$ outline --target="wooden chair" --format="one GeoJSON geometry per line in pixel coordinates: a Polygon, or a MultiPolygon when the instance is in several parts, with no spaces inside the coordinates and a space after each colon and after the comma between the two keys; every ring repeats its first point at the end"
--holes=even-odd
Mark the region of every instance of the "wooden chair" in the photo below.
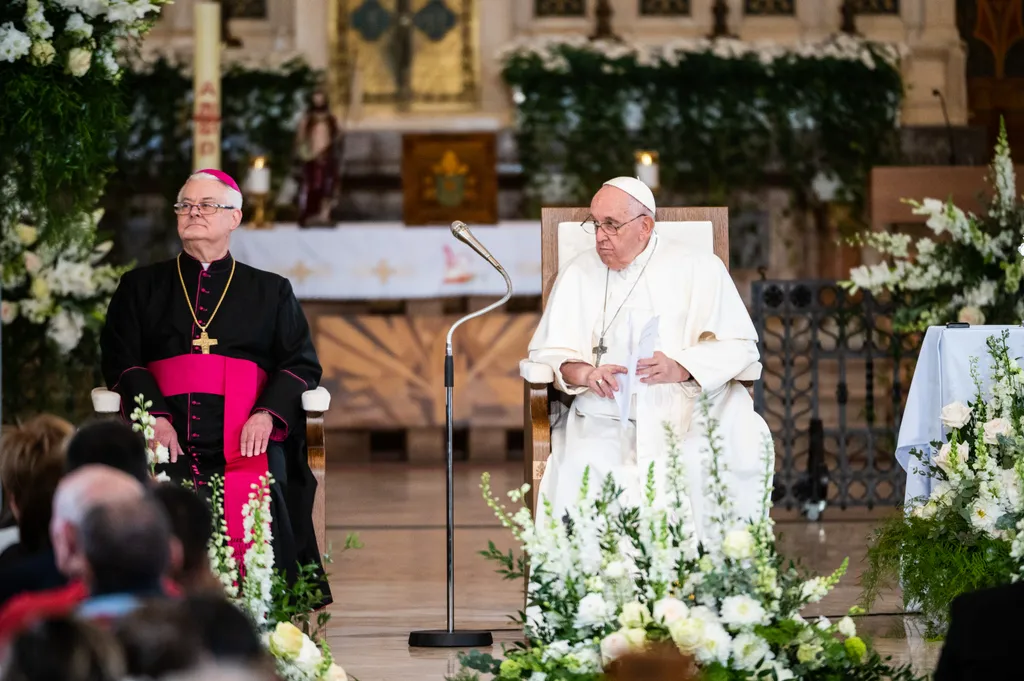
{"type": "MultiPolygon", "coordinates": [[[[302,405],[306,415],[306,439],[308,464],[316,481],[316,487],[312,515],[318,550],[322,555],[327,550],[326,537],[325,466],[325,445],[324,414],[330,406],[330,393],[320,385],[316,389],[302,393],[302,405]]],[[[118,393],[102,388],[95,388],[92,392],[93,409],[97,415],[108,416],[119,414],[121,397],[118,393]]]]}
{"type": "MultiPolygon", "coordinates": [[[[531,486],[527,503],[536,513],[537,491],[551,453],[551,417],[553,405],[572,399],[553,388],[554,375],[550,367],[524,359],[520,364],[520,373],[524,380],[525,398],[524,478],[531,486]]],[[[574,208],[542,208],[542,305],[545,306],[558,272],[581,251],[594,248],[594,236],[586,233],[579,224],[589,215],[589,207],[574,208]]],[[[690,208],[668,207],[656,211],[656,229],[661,239],[686,241],[692,248],[715,253],[729,267],[728,226],[728,209],[723,207],[696,207],[690,208]]],[[[755,379],[760,375],[760,365],[745,372],[755,379]]]]}

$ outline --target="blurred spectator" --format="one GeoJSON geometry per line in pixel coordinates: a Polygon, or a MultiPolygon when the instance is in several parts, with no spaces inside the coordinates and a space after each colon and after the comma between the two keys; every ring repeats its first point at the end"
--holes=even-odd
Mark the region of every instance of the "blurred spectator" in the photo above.
{"type": "Polygon", "coordinates": [[[17,523],[17,541],[6,548],[0,556],[0,606],[24,588],[38,590],[64,584],[64,577],[56,570],[49,534],[54,493],[64,473],[64,445],[74,429],[70,423],[55,416],[45,414],[6,429],[0,442],[0,476],[5,498],[17,523]]]}
{"type": "Polygon", "coordinates": [[[136,479],[122,472],[106,466],[90,465],[67,474],[58,487],[54,499],[51,538],[56,566],[70,581],[66,586],[34,592],[24,587],[18,591],[30,591],[12,598],[0,611],[0,647],[16,632],[35,621],[48,617],[64,615],[72,611],[89,594],[82,578],[85,571],[85,557],[80,543],[79,527],[90,510],[99,506],[142,497],[146,490],[136,479]]]}
{"type": "Polygon", "coordinates": [[[187,612],[187,617],[197,629],[206,655],[211,659],[219,663],[243,665],[256,669],[263,667],[272,672],[274,668],[273,662],[266,653],[262,645],[259,633],[248,616],[231,603],[221,594],[196,595],[189,597],[183,604],[187,612]]]}
{"type": "Polygon", "coordinates": [[[163,582],[171,567],[171,538],[170,525],[162,506],[150,496],[101,504],[89,510],[78,529],[78,541],[85,561],[81,575],[90,596],[77,608],[77,614],[83,618],[112,621],[137,608],[144,599],[161,597],[167,595],[163,582]]]}
{"type": "Polygon", "coordinates": [[[194,492],[172,483],[164,483],[155,486],[152,491],[156,499],[163,507],[170,521],[171,531],[181,549],[172,566],[170,578],[187,593],[211,591],[222,595],[223,588],[219,580],[212,572],[208,549],[213,530],[212,514],[209,503],[194,492]]]}
{"type": "Polygon", "coordinates": [[[145,442],[141,433],[133,431],[131,425],[119,420],[99,420],[81,426],[68,443],[66,457],[68,473],[86,465],[101,464],[120,470],[132,476],[144,484],[149,484],[151,480],[145,442]]]}
{"type": "Polygon", "coordinates": [[[19,635],[14,641],[0,681],[120,681],[124,675],[124,662],[120,647],[111,634],[85,622],[68,618],[43,620],[19,635]]]}
{"type": "Polygon", "coordinates": [[[607,671],[608,681],[696,681],[699,677],[693,658],[684,655],[672,644],[650,646],[643,650],[625,654],[612,662],[607,671]]]}

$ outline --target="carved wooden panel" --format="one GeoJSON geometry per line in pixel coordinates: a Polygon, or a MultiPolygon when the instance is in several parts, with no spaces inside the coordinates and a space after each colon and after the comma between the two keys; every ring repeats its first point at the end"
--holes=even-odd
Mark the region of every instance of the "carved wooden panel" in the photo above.
{"type": "MultiPolygon", "coordinates": [[[[322,384],[332,393],[332,405],[326,416],[326,428],[402,429],[445,425],[444,363],[446,334],[458,316],[416,316],[334,315],[327,313],[317,316],[313,324],[314,340],[323,370],[322,384]]],[[[455,363],[454,414],[456,426],[516,428],[523,424],[523,389],[518,367],[541,316],[536,313],[508,314],[492,313],[460,325],[453,338],[455,363]]]]}

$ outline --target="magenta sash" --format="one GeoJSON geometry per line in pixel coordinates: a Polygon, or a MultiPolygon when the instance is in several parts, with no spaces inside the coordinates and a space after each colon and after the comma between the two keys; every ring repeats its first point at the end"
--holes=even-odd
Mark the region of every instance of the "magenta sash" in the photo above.
{"type": "MultiPolygon", "coordinates": [[[[224,397],[223,436],[223,448],[225,463],[224,486],[224,511],[230,544],[235,548],[235,557],[240,567],[245,548],[242,509],[248,501],[253,484],[258,484],[260,476],[268,474],[267,454],[244,458],[240,452],[240,434],[267,380],[267,374],[253,362],[219,355],[189,354],[152,362],[147,366],[165,397],[193,393],[220,395],[224,397]]],[[[187,440],[191,441],[191,420],[186,426],[187,440]]]]}

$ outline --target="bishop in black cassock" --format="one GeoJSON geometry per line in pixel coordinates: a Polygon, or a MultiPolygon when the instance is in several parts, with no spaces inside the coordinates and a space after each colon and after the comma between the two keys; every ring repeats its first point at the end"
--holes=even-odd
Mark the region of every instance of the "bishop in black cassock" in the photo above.
{"type": "MultiPolygon", "coordinates": [[[[271,487],[275,564],[293,577],[297,564],[321,563],[310,515],[316,483],[308,466],[305,451],[305,415],[301,405],[301,393],[316,388],[322,373],[303,312],[287,279],[235,261],[228,250],[230,234],[240,224],[242,196],[235,181],[221,171],[203,170],[190,176],[174,205],[184,250],[176,258],[136,269],[124,275],[110,303],[101,341],[103,375],[108,386],[121,395],[122,415],[130,414],[138,394],[153,402],[149,411],[157,419],[156,440],[168,447],[175,460],[161,468],[174,480],[187,483],[208,494],[211,477],[220,476],[224,482],[224,511],[230,542],[239,561],[244,552],[242,510],[253,484],[269,471],[276,482],[271,487]]],[[[324,579],[325,604],[332,601],[324,579]]]]}

